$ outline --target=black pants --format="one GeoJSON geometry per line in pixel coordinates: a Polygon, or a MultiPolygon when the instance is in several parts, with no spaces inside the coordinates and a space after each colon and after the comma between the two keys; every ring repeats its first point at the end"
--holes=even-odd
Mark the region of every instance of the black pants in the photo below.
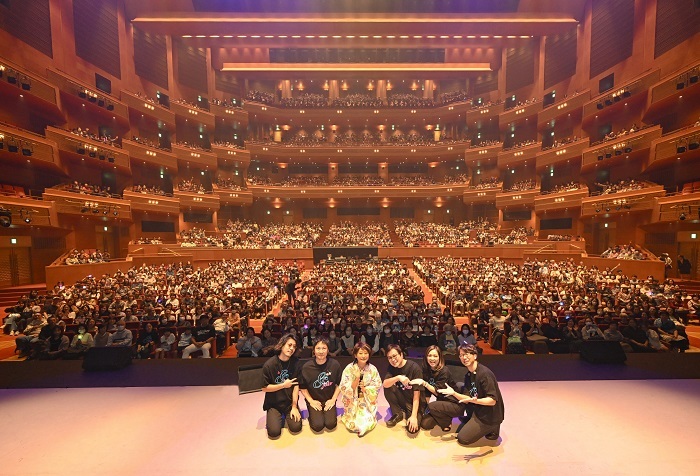
{"type": "Polygon", "coordinates": [[[464,416],[465,406],[459,403],[445,400],[436,400],[428,404],[428,413],[424,416],[421,427],[424,429],[429,430],[433,428],[437,425],[441,428],[446,428],[450,426],[453,418],[464,416]]]}
{"type": "Polygon", "coordinates": [[[486,435],[492,433],[499,434],[500,430],[500,424],[493,425],[489,425],[479,420],[472,412],[470,415],[468,411],[469,420],[460,427],[457,437],[458,443],[462,445],[471,445],[486,435]]]}
{"type": "MultiPolygon", "coordinates": [[[[392,412],[392,416],[398,415],[403,411],[407,419],[411,416],[413,409],[413,402],[412,398],[413,392],[410,393],[411,397],[410,400],[407,395],[409,393],[399,389],[396,385],[384,389],[386,399],[390,406],[392,412]]],[[[421,399],[419,402],[419,408],[417,413],[418,427],[420,428],[423,416],[423,406],[425,402],[421,399]]],[[[410,431],[407,426],[407,431],[410,431]]]]}
{"type": "Polygon", "coordinates": [[[284,413],[275,408],[267,409],[266,422],[267,433],[269,438],[278,438],[281,434],[282,429],[286,420],[288,428],[291,433],[297,433],[301,431],[302,427],[302,422],[301,417],[298,421],[294,421],[289,415],[291,408],[284,413]]]}
{"type": "MultiPolygon", "coordinates": [[[[335,429],[337,425],[337,409],[335,405],[329,410],[325,410],[317,411],[307,405],[309,416],[308,418],[310,427],[314,432],[320,432],[324,430],[324,428],[331,430],[335,429]]],[[[326,405],[323,401],[321,405],[326,405]]]]}

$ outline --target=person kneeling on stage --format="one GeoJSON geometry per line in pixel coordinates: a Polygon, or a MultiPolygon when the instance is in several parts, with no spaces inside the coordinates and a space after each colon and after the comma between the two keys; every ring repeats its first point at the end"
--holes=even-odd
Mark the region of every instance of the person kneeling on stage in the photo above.
{"type": "MultiPolygon", "coordinates": [[[[461,426],[458,432],[458,442],[463,445],[469,445],[474,443],[484,436],[488,439],[495,440],[499,437],[500,426],[504,418],[504,405],[497,381],[492,371],[482,364],[477,363],[478,350],[474,345],[464,345],[459,348],[459,356],[462,363],[467,369],[465,376],[463,393],[458,393],[448,385],[444,388],[437,391],[442,394],[448,396],[453,396],[458,399],[460,403],[467,404],[467,415],[468,421],[461,426]]],[[[444,417],[438,408],[432,413],[434,418],[438,421],[444,417]]]]}
{"type": "Polygon", "coordinates": [[[366,343],[358,342],[352,350],[354,361],[347,365],[343,371],[340,386],[344,410],[341,420],[349,431],[358,433],[358,437],[362,437],[376,426],[377,401],[382,382],[377,368],[368,361],[371,355],[371,349],[366,343]]]}
{"type": "Polygon", "coordinates": [[[337,425],[337,411],[336,404],[340,391],[341,372],[340,365],[336,360],[328,357],[328,340],[324,337],[320,337],[315,340],[312,349],[312,359],[302,366],[299,384],[300,390],[304,397],[309,415],[309,425],[314,432],[321,432],[325,428],[329,430],[335,429],[337,425]]]}
{"type": "Polygon", "coordinates": [[[298,406],[299,387],[297,381],[301,367],[298,360],[294,355],[297,346],[295,338],[289,334],[285,334],[276,345],[277,354],[269,359],[262,368],[264,386],[262,390],[265,394],[263,410],[267,412],[266,419],[267,434],[269,438],[279,438],[282,428],[286,419],[290,433],[299,433],[302,428],[302,421],[298,406]]]}
{"type": "Polygon", "coordinates": [[[425,400],[427,404],[427,410],[421,422],[421,429],[432,430],[437,424],[444,431],[450,431],[453,417],[460,417],[464,415],[465,405],[459,403],[455,396],[449,396],[439,393],[439,389],[444,389],[448,387],[455,388],[456,384],[445,364],[444,356],[438,346],[429,346],[426,351],[422,368],[423,377],[410,381],[411,385],[422,385],[426,390],[425,400]],[[436,401],[429,402],[431,396],[436,396],[436,401]]]}
{"type": "Polygon", "coordinates": [[[415,433],[419,432],[425,402],[422,398],[422,387],[417,385],[411,385],[411,381],[422,377],[420,366],[414,362],[406,360],[402,348],[397,345],[389,345],[387,352],[387,356],[390,366],[383,382],[386,399],[390,406],[393,417],[386,422],[387,427],[391,428],[403,420],[402,412],[406,414],[407,423],[406,428],[409,433],[415,433]]]}

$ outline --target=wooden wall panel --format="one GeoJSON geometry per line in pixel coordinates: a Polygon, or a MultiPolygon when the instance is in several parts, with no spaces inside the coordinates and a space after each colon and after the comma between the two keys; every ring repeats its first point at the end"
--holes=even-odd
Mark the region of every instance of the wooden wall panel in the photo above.
{"type": "Polygon", "coordinates": [[[223,92],[239,97],[243,96],[242,86],[237,80],[234,75],[228,74],[224,72],[215,71],[215,89],[219,91],[223,92]]]}
{"type": "Polygon", "coordinates": [[[545,41],[544,87],[547,89],[564,80],[576,74],[577,54],[577,29],[574,29],[566,33],[547,37],[545,41]]]}
{"type": "Polygon", "coordinates": [[[4,30],[49,57],[53,58],[49,0],[25,0],[21,1],[14,1],[0,2],[0,28],[4,30]]]}
{"type": "Polygon", "coordinates": [[[121,79],[119,34],[118,22],[117,0],[73,0],[73,9],[76,55],[114,76],[121,79]]]}
{"type": "Polygon", "coordinates": [[[634,0],[593,0],[592,7],[591,30],[590,63],[590,79],[604,72],[632,55],[634,31],[634,0]]]}
{"type": "Polygon", "coordinates": [[[655,37],[655,46],[654,57],[656,58],[676,46],[700,32],[700,9],[697,0],[657,0],[657,7],[655,37]]]}
{"type": "Polygon", "coordinates": [[[509,48],[506,52],[506,93],[511,92],[534,83],[534,77],[535,73],[533,48],[532,43],[528,45],[516,48],[509,48]]]}
{"type": "Polygon", "coordinates": [[[498,89],[498,75],[496,72],[492,72],[482,75],[478,76],[474,82],[473,93],[476,96],[490,92],[498,89]]]}
{"type": "Polygon", "coordinates": [[[168,61],[166,37],[162,35],[150,33],[134,27],[133,33],[134,49],[134,62],[136,74],[145,79],[168,90],[168,61]]]}
{"type": "Polygon", "coordinates": [[[177,49],[177,64],[178,68],[177,73],[178,80],[181,85],[192,88],[201,92],[206,96],[207,86],[207,73],[206,54],[204,48],[195,48],[176,41],[177,49]]]}

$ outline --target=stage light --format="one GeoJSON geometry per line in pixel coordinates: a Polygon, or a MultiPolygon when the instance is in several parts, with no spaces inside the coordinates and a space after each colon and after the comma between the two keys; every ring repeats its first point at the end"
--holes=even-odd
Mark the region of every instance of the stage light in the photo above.
{"type": "Polygon", "coordinates": [[[605,154],[605,158],[610,158],[612,157],[612,153],[610,152],[606,152],[605,154]]]}
{"type": "Polygon", "coordinates": [[[625,153],[630,153],[632,152],[632,148],[630,147],[626,147],[624,150],[625,153]]]}
{"type": "Polygon", "coordinates": [[[677,147],[677,153],[684,153],[686,150],[686,146],[684,145],[680,145],[678,146],[677,147]]]}
{"type": "Polygon", "coordinates": [[[89,208],[84,206],[84,207],[81,208],[81,213],[85,213],[89,211],[89,208]]]}
{"type": "Polygon", "coordinates": [[[622,150],[618,149],[616,149],[614,153],[617,157],[618,156],[622,154],[622,150]]]}
{"type": "Polygon", "coordinates": [[[79,146],[76,148],[76,152],[81,155],[85,155],[86,151],[84,147],[83,146],[79,146]]]}
{"type": "Polygon", "coordinates": [[[605,105],[608,106],[612,105],[612,99],[610,98],[606,98],[605,101],[605,105]]]}
{"type": "Polygon", "coordinates": [[[11,226],[12,222],[12,215],[10,210],[4,208],[0,208],[0,226],[1,226],[6,228],[11,226]]]}
{"type": "Polygon", "coordinates": [[[693,139],[692,139],[688,146],[688,149],[691,150],[696,150],[700,146],[700,142],[698,138],[697,137],[693,139]]]}
{"type": "Polygon", "coordinates": [[[605,211],[608,212],[610,212],[610,207],[606,207],[605,211]]]}
{"type": "Polygon", "coordinates": [[[95,207],[92,211],[93,214],[98,214],[99,212],[100,211],[96,208],[95,207]]]}
{"type": "Polygon", "coordinates": [[[600,207],[597,207],[595,210],[596,213],[600,213],[601,210],[600,207]]]}
{"type": "Polygon", "coordinates": [[[602,161],[604,158],[604,156],[602,155],[598,155],[597,158],[598,161],[602,161]]]}
{"type": "Polygon", "coordinates": [[[680,90],[684,89],[685,85],[685,83],[679,81],[676,86],[677,91],[678,90],[680,90]]]}
{"type": "Polygon", "coordinates": [[[110,103],[110,104],[107,105],[106,109],[109,111],[113,111],[114,109],[114,105],[110,103]]]}
{"type": "Polygon", "coordinates": [[[13,153],[17,153],[19,150],[19,146],[15,140],[13,139],[15,138],[10,138],[7,145],[8,147],[8,151],[13,153]]]}
{"type": "Polygon", "coordinates": [[[99,99],[97,102],[98,106],[103,107],[104,107],[105,103],[103,99],[99,99]]]}
{"type": "Polygon", "coordinates": [[[679,220],[683,221],[686,220],[686,216],[685,212],[681,212],[681,214],[679,216],[679,220]]]}
{"type": "Polygon", "coordinates": [[[696,71],[694,74],[689,77],[689,82],[690,84],[694,84],[698,82],[698,74],[696,71]]]}
{"type": "Polygon", "coordinates": [[[83,99],[84,99],[88,96],[87,95],[86,91],[83,90],[78,93],[78,96],[83,99]]]}
{"type": "Polygon", "coordinates": [[[597,108],[597,109],[601,110],[605,107],[604,106],[602,103],[598,102],[596,106],[597,108]]]}
{"type": "Polygon", "coordinates": [[[623,93],[623,97],[627,98],[631,96],[631,92],[629,90],[625,90],[623,93]]]}

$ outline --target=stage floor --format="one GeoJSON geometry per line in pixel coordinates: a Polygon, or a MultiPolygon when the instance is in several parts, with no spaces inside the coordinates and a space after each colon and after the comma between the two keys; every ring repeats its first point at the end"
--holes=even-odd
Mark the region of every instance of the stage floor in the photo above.
{"type": "MultiPolygon", "coordinates": [[[[313,474],[350,473],[368,475],[456,474],[531,475],[621,475],[696,474],[700,463],[698,427],[700,420],[700,380],[506,382],[500,384],[507,411],[499,442],[481,440],[473,447],[460,447],[451,435],[435,430],[409,437],[401,424],[389,430],[382,420],[376,429],[361,439],[340,425],[334,432],[314,436],[306,423],[301,434],[292,437],[285,428],[281,438],[272,442],[265,436],[262,392],[240,395],[236,386],[202,387],[98,388],[0,390],[3,420],[1,475],[102,475],[257,474],[313,474]],[[491,451],[488,455],[468,460],[468,456],[491,451]]],[[[382,393],[380,412],[384,419],[388,408],[382,393]]]]}

